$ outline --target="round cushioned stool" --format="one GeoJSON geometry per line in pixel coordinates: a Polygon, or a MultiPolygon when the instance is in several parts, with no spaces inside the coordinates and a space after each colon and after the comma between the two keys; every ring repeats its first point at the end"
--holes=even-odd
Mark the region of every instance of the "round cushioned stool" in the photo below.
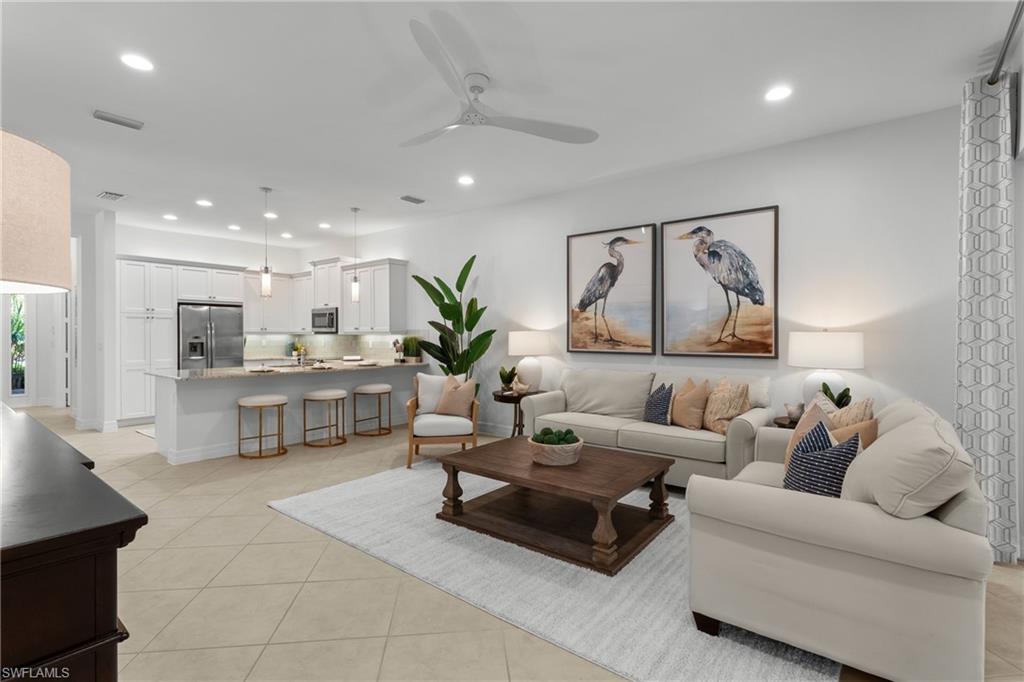
{"type": "Polygon", "coordinates": [[[383,436],[392,433],[391,414],[391,385],[383,383],[359,385],[353,391],[353,428],[355,435],[366,436],[383,436]],[[376,396],[377,404],[377,411],[375,415],[358,419],[357,412],[358,399],[359,395],[368,396],[376,396]],[[358,430],[358,422],[369,420],[377,420],[377,430],[362,432],[358,430]],[[388,423],[386,427],[382,424],[382,399],[386,395],[388,408],[388,423]]]}
{"type": "Polygon", "coordinates": [[[304,445],[312,447],[332,447],[347,443],[344,424],[345,404],[348,395],[347,391],[340,389],[322,389],[306,393],[303,397],[303,433],[304,445]],[[325,407],[326,425],[308,427],[307,410],[309,402],[323,403],[325,407]],[[308,436],[309,432],[326,430],[326,437],[311,441],[308,436]],[[331,403],[333,403],[333,422],[331,412],[331,403]]]}
{"type": "Polygon", "coordinates": [[[288,449],[284,446],[284,407],[288,401],[287,396],[280,394],[261,394],[243,397],[238,400],[238,456],[245,458],[255,458],[274,457],[286,454],[288,449]],[[242,422],[243,412],[245,408],[258,410],[258,418],[259,424],[258,435],[243,437],[243,426],[242,422]],[[267,408],[276,408],[277,428],[276,433],[264,433],[264,426],[263,411],[267,408]],[[254,439],[258,441],[257,454],[242,452],[242,442],[254,439]],[[264,438],[276,437],[277,441],[276,449],[264,454],[263,444],[264,438]]]}

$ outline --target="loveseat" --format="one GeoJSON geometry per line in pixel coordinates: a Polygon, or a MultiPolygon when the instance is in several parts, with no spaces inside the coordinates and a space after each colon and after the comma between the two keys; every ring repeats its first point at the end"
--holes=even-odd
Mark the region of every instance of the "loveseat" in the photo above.
{"type": "Polygon", "coordinates": [[[986,536],[987,507],[973,476],[973,467],[949,423],[920,403],[902,399],[877,413],[879,438],[855,458],[844,479],[842,499],[784,489],[784,455],[791,431],[769,428],[758,430],[755,460],[729,482],[701,476],[691,478],[686,497],[690,513],[690,606],[699,629],[714,634],[722,621],[836,660],[861,670],[893,680],[982,680],[984,675],[985,593],[993,558],[986,536]],[[964,472],[931,493],[954,467],[964,472]],[[928,512],[927,494],[939,506],[928,512]],[[945,496],[955,486],[964,486],[950,499],[945,496]]]}
{"type": "Polygon", "coordinates": [[[685,487],[692,474],[718,478],[732,478],[753,460],[757,429],[770,423],[773,415],[769,409],[769,379],[753,377],[725,377],[732,381],[749,384],[752,409],[732,420],[725,435],[707,430],[691,430],[679,426],[657,424],[643,421],[645,403],[653,387],[665,383],[680,388],[690,376],[696,383],[707,378],[713,387],[721,377],[696,375],[686,372],[647,372],[592,369],[569,369],[563,373],[560,390],[529,396],[522,400],[525,431],[528,435],[545,427],[556,429],[571,429],[587,444],[628,451],[668,456],[676,460],[666,476],[667,484],[685,487]]]}

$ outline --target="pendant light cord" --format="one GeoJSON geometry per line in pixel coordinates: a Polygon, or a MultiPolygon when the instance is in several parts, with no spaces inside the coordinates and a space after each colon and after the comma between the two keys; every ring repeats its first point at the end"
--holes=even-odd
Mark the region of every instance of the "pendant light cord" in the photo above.
{"type": "Polygon", "coordinates": [[[265,187],[261,190],[263,190],[265,197],[264,223],[265,227],[265,259],[264,268],[268,268],[269,255],[268,257],[269,249],[269,239],[268,235],[269,229],[268,225],[269,220],[266,214],[269,212],[269,194],[272,189],[265,187]]]}
{"type": "Polygon", "coordinates": [[[353,260],[354,264],[358,264],[357,243],[357,215],[361,208],[353,207],[349,210],[351,210],[353,214],[353,260]]]}

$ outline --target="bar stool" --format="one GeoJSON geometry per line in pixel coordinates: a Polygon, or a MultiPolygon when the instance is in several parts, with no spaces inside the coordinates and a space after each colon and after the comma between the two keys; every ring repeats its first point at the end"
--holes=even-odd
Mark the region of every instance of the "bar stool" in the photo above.
{"type": "Polygon", "coordinates": [[[288,401],[287,396],[280,394],[261,394],[243,397],[238,400],[238,453],[240,457],[253,459],[274,457],[286,454],[288,449],[284,446],[284,408],[288,401]],[[243,411],[246,408],[258,410],[259,427],[257,436],[251,436],[243,437],[243,411]],[[276,433],[264,433],[263,409],[276,407],[277,427],[276,433]],[[258,454],[242,453],[242,445],[243,441],[258,439],[258,454]],[[277,436],[277,445],[275,450],[264,455],[263,450],[263,439],[277,436]]]}
{"type": "Polygon", "coordinates": [[[347,442],[344,423],[345,408],[344,404],[348,395],[347,391],[340,389],[322,389],[306,393],[303,397],[303,441],[306,446],[315,447],[331,447],[340,445],[347,442]],[[326,425],[320,426],[308,427],[307,408],[309,402],[323,403],[325,407],[326,425]],[[308,432],[326,430],[326,437],[313,441],[309,440],[308,432]],[[331,414],[331,402],[334,406],[334,418],[332,423],[331,414]]]}
{"type": "Polygon", "coordinates": [[[366,436],[383,436],[392,433],[391,414],[391,385],[384,383],[358,385],[353,391],[353,431],[355,435],[366,436]],[[362,395],[377,396],[377,411],[376,415],[362,418],[358,418],[357,413],[358,397],[362,395]],[[358,423],[362,421],[369,421],[374,419],[378,422],[376,431],[359,432],[358,423]],[[388,423],[385,428],[382,424],[382,398],[385,394],[387,398],[388,410],[388,423]]]}

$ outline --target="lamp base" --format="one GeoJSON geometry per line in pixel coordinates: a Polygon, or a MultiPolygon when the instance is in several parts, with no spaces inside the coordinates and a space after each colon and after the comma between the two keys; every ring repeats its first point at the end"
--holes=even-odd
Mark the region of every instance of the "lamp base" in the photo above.
{"type": "Polygon", "coordinates": [[[834,371],[826,370],[815,370],[810,373],[804,381],[803,388],[803,397],[805,405],[809,405],[816,393],[820,391],[822,383],[827,383],[834,394],[837,394],[847,387],[847,384],[841,375],[834,371]]]}
{"type": "Polygon", "coordinates": [[[542,367],[540,362],[536,357],[528,356],[520,360],[517,366],[517,374],[520,382],[528,385],[530,391],[539,391],[542,378],[542,367]]]}

